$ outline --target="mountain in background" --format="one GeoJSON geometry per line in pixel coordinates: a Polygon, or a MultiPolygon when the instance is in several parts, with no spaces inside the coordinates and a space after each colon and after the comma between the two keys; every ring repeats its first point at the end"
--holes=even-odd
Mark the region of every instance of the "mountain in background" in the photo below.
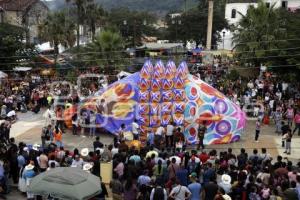
{"type": "MultiPolygon", "coordinates": [[[[116,8],[127,8],[131,10],[143,11],[147,11],[153,13],[163,16],[167,13],[169,12],[173,12],[184,11],[185,7],[185,0],[96,0],[94,1],[102,5],[106,10],[110,10],[116,8]]],[[[45,2],[51,10],[61,9],[65,7],[66,7],[66,5],[65,0],[46,0],[45,2]]],[[[199,0],[186,0],[187,9],[197,6],[199,0]]]]}

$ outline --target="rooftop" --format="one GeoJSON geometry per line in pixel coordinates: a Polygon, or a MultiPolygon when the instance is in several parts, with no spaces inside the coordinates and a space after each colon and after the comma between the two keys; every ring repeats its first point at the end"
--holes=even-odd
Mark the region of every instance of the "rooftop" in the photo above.
{"type": "Polygon", "coordinates": [[[25,10],[30,6],[35,3],[39,1],[40,0],[0,0],[0,8],[1,6],[4,10],[11,11],[23,11],[25,10]]]}

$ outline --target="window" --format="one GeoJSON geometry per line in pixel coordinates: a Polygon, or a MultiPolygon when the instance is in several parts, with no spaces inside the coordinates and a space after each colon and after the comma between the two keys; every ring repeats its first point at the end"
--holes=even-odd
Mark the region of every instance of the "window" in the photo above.
{"type": "Polygon", "coordinates": [[[282,8],[287,8],[288,7],[288,3],[289,2],[285,1],[280,2],[282,3],[282,8]]]}
{"type": "Polygon", "coordinates": [[[268,1],[266,4],[267,9],[268,8],[270,8],[270,3],[268,1]]]}
{"type": "Polygon", "coordinates": [[[236,9],[232,9],[231,16],[231,18],[236,18],[236,9]]]}

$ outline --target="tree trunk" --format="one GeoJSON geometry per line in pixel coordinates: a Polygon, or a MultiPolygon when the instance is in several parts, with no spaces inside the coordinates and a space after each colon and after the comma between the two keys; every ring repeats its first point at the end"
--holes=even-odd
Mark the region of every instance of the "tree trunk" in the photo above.
{"type": "Polygon", "coordinates": [[[77,5],[77,31],[76,29],[77,33],[77,48],[79,48],[80,42],[80,7],[81,6],[77,5]]]}
{"type": "Polygon", "coordinates": [[[54,62],[55,68],[57,64],[57,60],[59,52],[59,48],[58,47],[59,43],[56,41],[54,41],[54,62]]]}

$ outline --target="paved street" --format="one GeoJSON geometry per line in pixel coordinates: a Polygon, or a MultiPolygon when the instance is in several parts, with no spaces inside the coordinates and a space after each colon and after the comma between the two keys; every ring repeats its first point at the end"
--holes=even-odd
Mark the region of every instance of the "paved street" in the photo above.
{"type": "MultiPolygon", "coordinates": [[[[267,126],[263,126],[261,131],[261,135],[258,143],[254,142],[254,136],[255,120],[248,120],[247,128],[244,135],[242,136],[241,141],[236,143],[223,145],[215,145],[207,146],[207,150],[215,148],[219,151],[225,151],[229,147],[233,148],[234,152],[237,153],[240,151],[240,148],[245,148],[248,153],[252,153],[253,148],[257,148],[260,149],[264,147],[268,149],[268,151],[274,159],[279,154],[284,151],[281,147],[281,137],[274,133],[274,125],[267,126]]],[[[19,119],[13,126],[11,130],[11,136],[16,138],[17,142],[23,141],[28,144],[41,143],[40,138],[41,128],[43,127],[44,121],[42,117],[42,113],[35,115],[29,112],[24,114],[19,114],[19,119]]],[[[63,134],[63,139],[66,149],[80,148],[79,149],[88,147],[88,148],[92,149],[92,145],[93,139],[88,137],[76,136],[71,135],[70,133],[63,134]]],[[[292,143],[292,154],[287,156],[287,157],[294,162],[298,162],[300,153],[300,137],[294,136],[292,143]]],[[[16,190],[16,187],[12,187],[13,191],[12,193],[8,195],[8,199],[14,200],[18,199],[27,199],[23,196],[16,190]]],[[[101,135],[100,140],[105,144],[112,144],[112,137],[109,135],[101,135]]]]}
{"type": "MultiPolygon", "coordinates": [[[[237,154],[241,148],[245,148],[248,152],[248,153],[252,153],[253,148],[257,148],[259,149],[265,147],[272,156],[272,157],[276,157],[280,153],[281,153],[285,150],[281,148],[281,137],[277,135],[274,131],[275,129],[274,125],[266,126],[262,126],[260,138],[258,143],[254,142],[254,136],[255,120],[249,118],[246,129],[244,134],[239,142],[230,144],[222,145],[211,145],[206,148],[210,149],[214,148],[220,150],[225,150],[229,147],[233,148],[237,154]]],[[[37,143],[40,144],[41,142],[40,138],[41,130],[44,124],[42,113],[35,115],[31,115],[33,114],[29,112],[24,114],[19,114],[19,119],[13,126],[11,130],[11,137],[16,137],[17,142],[22,141],[28,144],[33,144],[37,143]]],[[[78,136],[74,136],[68,132],[63,135],[63,141],[66,149],[80,148],[92,148],[93,139],[88,137],[78,136]]],[[[287,156],[287,157],[295,161],[299,159],[300,148],[300,137],[294,136],[292,143],[292,154],[287,156]]],[[[106,134],[104,135],[100,135],[100,139],[102,143],[107,144],[112,144],[112,136],[106,134]]]]}

